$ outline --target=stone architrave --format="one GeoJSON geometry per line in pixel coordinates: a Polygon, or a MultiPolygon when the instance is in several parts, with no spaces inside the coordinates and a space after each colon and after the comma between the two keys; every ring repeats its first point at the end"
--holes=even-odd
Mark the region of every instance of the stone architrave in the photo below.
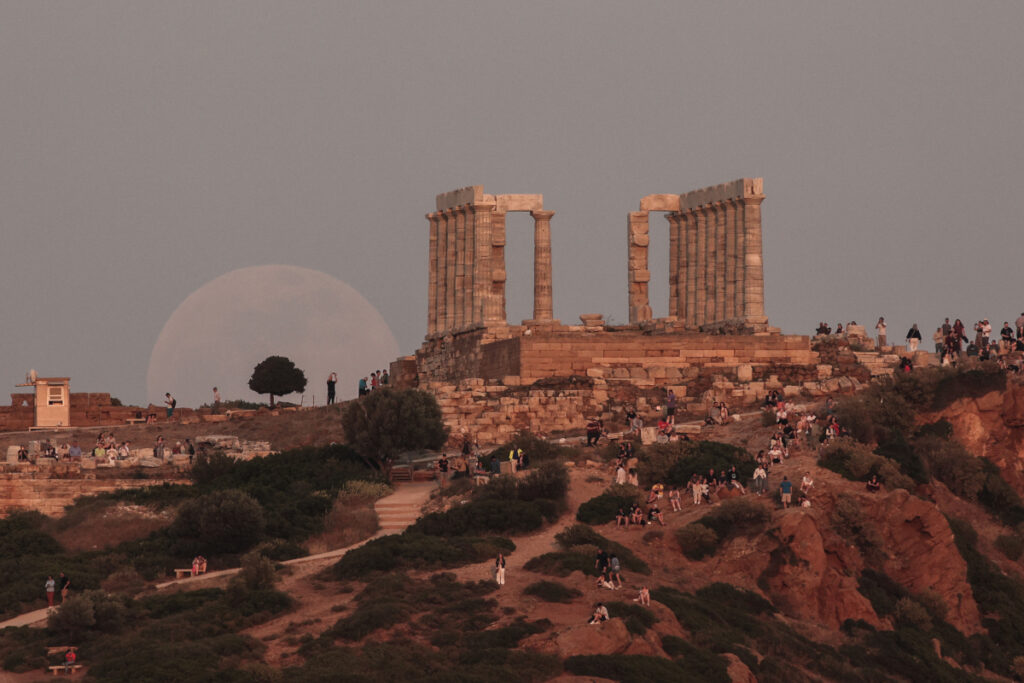
{"type": "Polygon", "coordinates": [[[666,215],[669,225],[669,302],[668,315],[679,317],[679,302],[678,295],[680,271],[679,259],[681,220],[678,213],[670,213],[666,215]]]}
{"type": "Polygon", "coordinates": [[[550,221],[555,211],[543,210],[530,211],[535,223],[534,242],[535,253],[534,258],[534,305],[533,320],[538,321],[553,321],[553,313],[552,259],[551,254],[551,234],[550,221]]]}
{"type": "Polygon", "coordinates": [[[436,334],[438,322],[437,318],[438,312],[437,302],[438,288],[438,265],[437,261],[438,243],[438,229],[439,217],[435,212],[425,215],[429,222],[429,246],[428,267],[429,271],[428,282],[428,335],[436,334]]]}

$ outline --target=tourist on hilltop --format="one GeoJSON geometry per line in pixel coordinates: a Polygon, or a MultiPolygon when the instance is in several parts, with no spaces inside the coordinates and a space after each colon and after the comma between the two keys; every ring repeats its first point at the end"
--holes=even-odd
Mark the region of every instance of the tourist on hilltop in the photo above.
{"type": "Polygon", "coordinates": [[[390,377],[389,376],[388,369],[385,368],[380,379],[380,383],[382,387],[386,387],[389,385],[389,381],[390,377]]]}
{"type": "Polygon", "coordinates": [[[62,571],[59,575],[58,584],[62,600],[62,604],[66,601],[70,588],[71,582],[69,577],[62,571]]]}
{"type": "Polygon", "coordinates": [[[163,460],[165,456],[166,443],[164,437],[161,435],[159,435],[156,440],[154,446],[154,458],[161,460],[163,460]]]}
{"type": "Polygon", "coordinates": [[[839,336],[843,335],[844,332],[842,323],[837,323],[836,328],[835,335],[839,336]]]}
{"type": "Polygon", "coordinates": [[[501,586],[505,585],[506,559],[503,554],[499,552],[495,562],[495,577],[497,585],[501,586]]]}
{"type": "Polygon", "coordinates": [[[759,462],[753,473],[753,489],[757,494],[759,496],[763,495],[765,488],[767,473],[765,467],[759,462]]]}
{"type": "Polygon", "coordinates": [[[119,460],[126,460],[130,458],[130,441],[123,441],[118,450],[118,454],[117,456],[119,460]]]}
{"type": "Polygon", "coordinates": [[[693,505],[699,505],[701,502],[701,480],[695,472],[691,477],[688,483],[688,488],[690,488],[693,499],[693,505]]]}
{"type": "Polygon", "coordinates": [[[221,397],[218,387],[214,386],[212,389],[213,393],[213,408],[212,410],[213,414],[219,414],[220,409],[221,397]]]}
{"type": "Polygon", "coordinates": [[[1015,323],[1017,335],[1017,339],[1024,339],[1024,312],[1022,312],[1020,316],[1016,319],[1015,323]]]}
{"type": "Polygon", "coordinates": [[[824,322],[819,322],[819,325],[816,330],[816,335],[829,335],[831,332],[831,328],[824,322]]]}
{"type": "Polygon", "coordinates": [[[954,323],[952,331],[955,336],[958,340],[958,345],[961,341],[964,342],[968,342],[969,341],[965,334],[965,326],[959,318],[957,318],[954,323]]]}
{"type": "Polygon", "coordinates": [[[621,572],[621,565],[619,559],[615,553],[611,553],[609,556],[609,579],[615,581],[617,585],[616,584],[617,589],[622,587],[621,572]]]}
{"type": "Polygon", "coordinates": [[[881,486],[877,474],[873,474],[866,485],[867,492],[876,493],[880,490],[881,486]]]}
{"type": "Polygon", "coordinates": [[[370,387],[371,391],[378,389],[379,385],[378,372],[371,372],[370,379],[370,387]]]}
{"type": "Polygon", "coordinates": [[[650,591],[646,585],[640,589],[638,597],[634,601],[639,603],[642,606],[650,606],[650,591]]]}
{"type": "Polygon", "coordinates": [[[604,549],[600,547],[595,557],[595,568],[599,573],[603,573],[608,568],[609,562],[609,553],[604,549]]]}
{"type": "Polygon", "coordinates": [[[615,518],[616,523],[616,527],[623,526],[628,526],[628,518],[626,513],[623,508],[620,507],[617,512],[615,518]]]}
{"type": "Polygon", "coordinates": [[[56,583],[52,575],[49,575],[45,583],[45,590],[48,604],[48,608],[54,607],[54,600],[56,587],[56,583]]]}
{"type": "Polygon", "coordinates": [[[669,388],[666,398],[666,419],[668,423],[673,425],[675,424],[676,402],[676,396],[673,390],[669,388]]]}
{"type": "Polygon", "coordinates": [[[508,459],[511,464],[511,471],[514,475],[520,468],[521,461],[523,456],[523,451],[514,444],[512,446],[509,452],[508,459]]]}
{"type": "Polygon", "coordinates": [[[600,419],[596,418],[591,418],[586,425],[586,447],[596,447],[602,434],[603,425],[600,419]]]}
{"type": "Polygon", "coordinates": [[[166,418],[169,420],[173,417],[174,411],[176,407],[176,400],[172,397],[170,393],[165,393],[166,418]]]}
{"type": "Polygon", "coordinates": [[[944,338],[949,335],[953,332],[953,327],[948,317],[946,317],[941,327],[942,334],[944,338]]]}
{"type": "Polygon", "coordinates": [[[668,497],[672,511],[681,511],[682,509],[680,493],[676,486],[672,486],[669,491],[668,497]]]}
{"type": "Polygon", "coordinates": [[[1014,342],[1014,331],[1010,326],[1008,321],[1004,321],[1003,327],[1000,332],[1000,354],[1005,355],[1013,350],[1014,342]]]}
{"type": "Polygon", "coordinates": [[[437,470],[439,474],[440,482],[440,486],[443,490],[445,486],[448,478],[449,466],[449,462],[445,454],[443,452],[437,462],[437,470]]]}
{"type": "Polygon", "coordinates": [[[608,621],[609,615],[607,608],[600,602],[596,604],[596,606],[592,616],[588,623],[591,624],[597,624],[603,622],[608,621]]]}
{"type": "Polygon", "coordinates": [[[326,380],[327,388],[327,405],[331,405],[335,403],[336,386],[338,378],[336,372],[331,372],[326,380]]]}
{"type": "Polygon", "coordinates": [[[878,344],[878,348],[880,349],[886,345],[887,339],[887,327],[883,317],[880,317],[875,327],[877,332],[878,344]]]}
{"type": "Polygon", "coordinates": [[[909,357],[901,357],[899,363],[899,368],[901,372],[908,373],[913,370],[913,360],[909,357]]]}
{"type": "Polygon", "coordinates": [[[801,492],[809,495],[809,493],[814,484],[810,471],[806,471],[802,479],[800,489],[801,492]]]}
{"type": "Polygon", "coordinates": [[[80,460],[82,456],[82,450],[78,443],[77,439],[73,440],[70,448],[68,454],[69,459],[74,460],[80,460]]]}
{"type": "Polygon", "coordinates": [[[792,482],[789,481],[787,476],[783,476],[783,478],[779,488],[781,499],[784,509],[788,509],[789,504],[791,503],[792,487],[792,482]]]}
{"type": "Polygon", "coordinates": [[[940,326],[933,335],[933,340],[935,347],[935,352],[940,361],[944,354],[945,336],[940,326]]]}
{"type": "Polygon", "coordinates": [[[615,472],[615,483],[619,485],[625,485],[627,482],[627,473],[624,462],[620,462],[617,466],[615,472]]]}
{"type": "Polygon", "coordinates": [[[358,387],[358,396],[360,397],[364,396],[368,393],[367,378],[368,377],[364,377],[359,380],[358,387]]]}
{"type": "Polygon", "coordinates": [[[745,495],[746,491],[741,481],[735,465],[732,465],[727,473],[727,479],[729,486],[740,489],[741,494],[745,495]]]}
{"type": "Polygon", "coordinates": [[[917,350],[922,338],[920,330],[919,331],[918,326],[915,322],[910,329],[907,334],[906,340],[907,344],[907,348],[910,353],[915,353],[917,350]]]}

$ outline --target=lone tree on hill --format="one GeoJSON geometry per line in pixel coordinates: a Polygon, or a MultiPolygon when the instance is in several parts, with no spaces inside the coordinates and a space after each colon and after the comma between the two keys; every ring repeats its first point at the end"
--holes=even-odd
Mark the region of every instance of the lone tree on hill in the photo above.
{"type": "Polygon", "coordinates": [[[291,393],[304,391],[307,380],[302,370],[296,367],[290,359],[282,356],[270,356],[255,366],[253,373],[249,380],[248,385],[251,390],[258,394],[270,394],[270,407],[274,408],[274,396],[281,396],[291,393]]]}
{"type": "Polygon", "coordinates": [[[448,431],[444,426],[439,405],[432,394],[413,389],[379,389],[347,405],[342,417],[343,428],[349,441],[366,461],[384,470],[386,459],[408,450],[441,448],[447,439],[448,431]]]}

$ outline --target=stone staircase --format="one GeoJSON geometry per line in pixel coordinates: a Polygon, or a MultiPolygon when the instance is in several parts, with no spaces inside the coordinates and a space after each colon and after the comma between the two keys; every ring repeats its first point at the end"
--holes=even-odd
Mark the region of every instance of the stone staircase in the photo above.
{"type": "MultiPolygon", "coordinates": [[[[386,533],[399,533],[417,520],[421,514],[421,508],[424,501],[417,500],[408,502],[396,499],[388,500],[388,498],[399,498],[397,497],[390,497],[377,501],[374,506],[379,521],[381,532],[386,533]]],[[[409,484],[398,484],[399,489],[409,484]]]]}
{"type": "MultiPolygon", "coordinates": [[[[887,375],[892,376],[897,368],[901,357],[909,355],[903,346],[886,346],[879,351],[861,352],[854,352],[858,362],[868,368],[871,373],[872,377],[887,375]]],[[[934,353],[919,349],[913,356],[914,367],[925,367],[938,364],[938,360],[934,353]]]]}

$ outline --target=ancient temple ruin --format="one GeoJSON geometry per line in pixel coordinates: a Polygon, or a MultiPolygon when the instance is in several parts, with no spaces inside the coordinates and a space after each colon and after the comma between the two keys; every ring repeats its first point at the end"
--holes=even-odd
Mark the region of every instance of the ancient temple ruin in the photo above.
{"type": "Polygon", "coordinates": [[[629,322],[636,323],[652,319],[649,297],[650,272],[648,268],[649,216],[651,212],[665,212],[669,225],[669,314],[688,326],[712,325],[731,322],[757,329],[766,328],[762,257],[761,204],[764,199],[762,178],[744,178],[682,194],[659,194],[645,196],[640,203],[640,210],[628,213],[628,256],[629,322]]]}

